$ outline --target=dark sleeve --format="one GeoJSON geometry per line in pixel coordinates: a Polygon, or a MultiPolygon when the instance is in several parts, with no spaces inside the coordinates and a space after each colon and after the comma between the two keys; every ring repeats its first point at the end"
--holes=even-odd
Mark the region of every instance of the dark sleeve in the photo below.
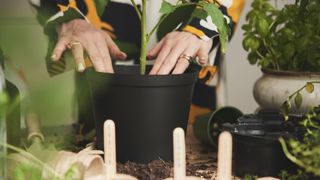
{"type": "MultiPolygon", "coordinates": [[[[209,15],[206,19],[202,19],[195,17],[186,25],[181,29],[184,31],[189,32],[197,36],[202,39],[207,41],[211,39],[213,39],[214,43],[212,44],[217,45],[219,42],[219,34],[216,26],[212,21],[211,17],[209,15]]],[[[239,18],[239,17],[244,5],[244,0],[221,0],[217,2],[221,2],[219,8],[224,15],[226,21],[230,28],[231,32],[229,39],[231,38],[234,32],[235,28],[235,26],[239,18]]],[[[207,0],[209,4],[214,2],[211,0],[207,0]]]]}

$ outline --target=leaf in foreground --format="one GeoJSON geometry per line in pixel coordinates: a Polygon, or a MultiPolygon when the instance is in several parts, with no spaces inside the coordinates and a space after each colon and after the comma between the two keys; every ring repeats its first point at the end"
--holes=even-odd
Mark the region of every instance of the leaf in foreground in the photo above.
{"type": "Polygon", "coordinates": [[[164,0],[163,1],[161,5],[160,12],[160,13],[167,14],[169,14],[173,12],[174,10],[175,12],[176,7],[170,3],[164,0]]]}

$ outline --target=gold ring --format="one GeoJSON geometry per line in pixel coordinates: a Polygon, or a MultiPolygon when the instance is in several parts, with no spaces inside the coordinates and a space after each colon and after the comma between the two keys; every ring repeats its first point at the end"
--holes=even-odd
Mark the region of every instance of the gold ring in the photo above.
{"type": "Polygon", "coordinates": [[[179,56],[179,59],[183,59],[187,60],[191,65],[192,61],[192,56],[190,56],[186,54],[183,54],[179,56]]]}
{"type": "Polygon", "coordinates": [[[72,41],[67,44],[68,49],[70,49],[75,45],[80,45],[82,44],[78,41],[72,41]]]}

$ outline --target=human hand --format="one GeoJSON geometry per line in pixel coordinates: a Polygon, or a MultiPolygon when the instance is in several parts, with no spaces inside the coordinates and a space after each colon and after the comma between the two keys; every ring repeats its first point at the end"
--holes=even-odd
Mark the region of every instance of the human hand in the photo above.
{"type": "Polygon", "coordinates": [[[168,74],[172,71],[172,74],[181,74],[187,69],[190,64],[189,60],[186,58],[189,56],[193,57],[197,56],[200,60],[200,64],[207,64],[208,60],[208,55],[210,50],[212,46],[212,40],[208,41],[205,41],[188,32],[182,32],[174,31],[167,34],[153,49],[148,52],[148,59],[156,57],[156,59],[152,69],[151,68],[150,74],[153,75],[157,74],[162,75],[168,74]]]}
{"type": "Polygon", "coordinates": [[[104,72],[113,73],[113,69],[111,60],[111,56],[114,58],[123,60],[126,58],[126,54],[120,50],[107,33],[94,27],[86,21],[82,19],[76,19],[63,24],[58,30],[58,41],[53,51],[52,60],[54,61],[58,61],[63,53],[68,47],[71,48],[78,71],[85,71],[85,64],[83,54],[84,49],[90,58],[93,65],[96,71],[100,72],[104,72]],[[71,46],[78,45],[76,50],[71,46]]]}

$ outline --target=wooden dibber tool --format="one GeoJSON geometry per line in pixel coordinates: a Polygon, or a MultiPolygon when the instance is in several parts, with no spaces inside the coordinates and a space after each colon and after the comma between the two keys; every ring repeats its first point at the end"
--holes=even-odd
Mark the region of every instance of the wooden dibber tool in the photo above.
{"type": "Polygon", "coordinates": [[[219,137],[218,151],[218,155],[217,178],[219,180],[231,180],[232,178],[232,136],[229,132],[225,131],[221,133],[219,137]]]}
{"type": "Polygon", "coordinates": [[[106,180],[136,180],[138,179],[134,177],[129,175],[121,174],[117,174],[116,171],[116,142],[115,129],[115,125],[113,121],[111,120],[107,120],[104,124],[104,157],[106,169],[106,180]]]}
{"type": "Polygon", "coordinates": [[[174,177],[172,178],[167,178],[167,180],[198,180],[202,178],[191,176],[186,176],[186,159],[185,140],[185,134],[183,129],[181,128],[175,128],[173,132],[173,137],[174,165],[174,177]]]}

